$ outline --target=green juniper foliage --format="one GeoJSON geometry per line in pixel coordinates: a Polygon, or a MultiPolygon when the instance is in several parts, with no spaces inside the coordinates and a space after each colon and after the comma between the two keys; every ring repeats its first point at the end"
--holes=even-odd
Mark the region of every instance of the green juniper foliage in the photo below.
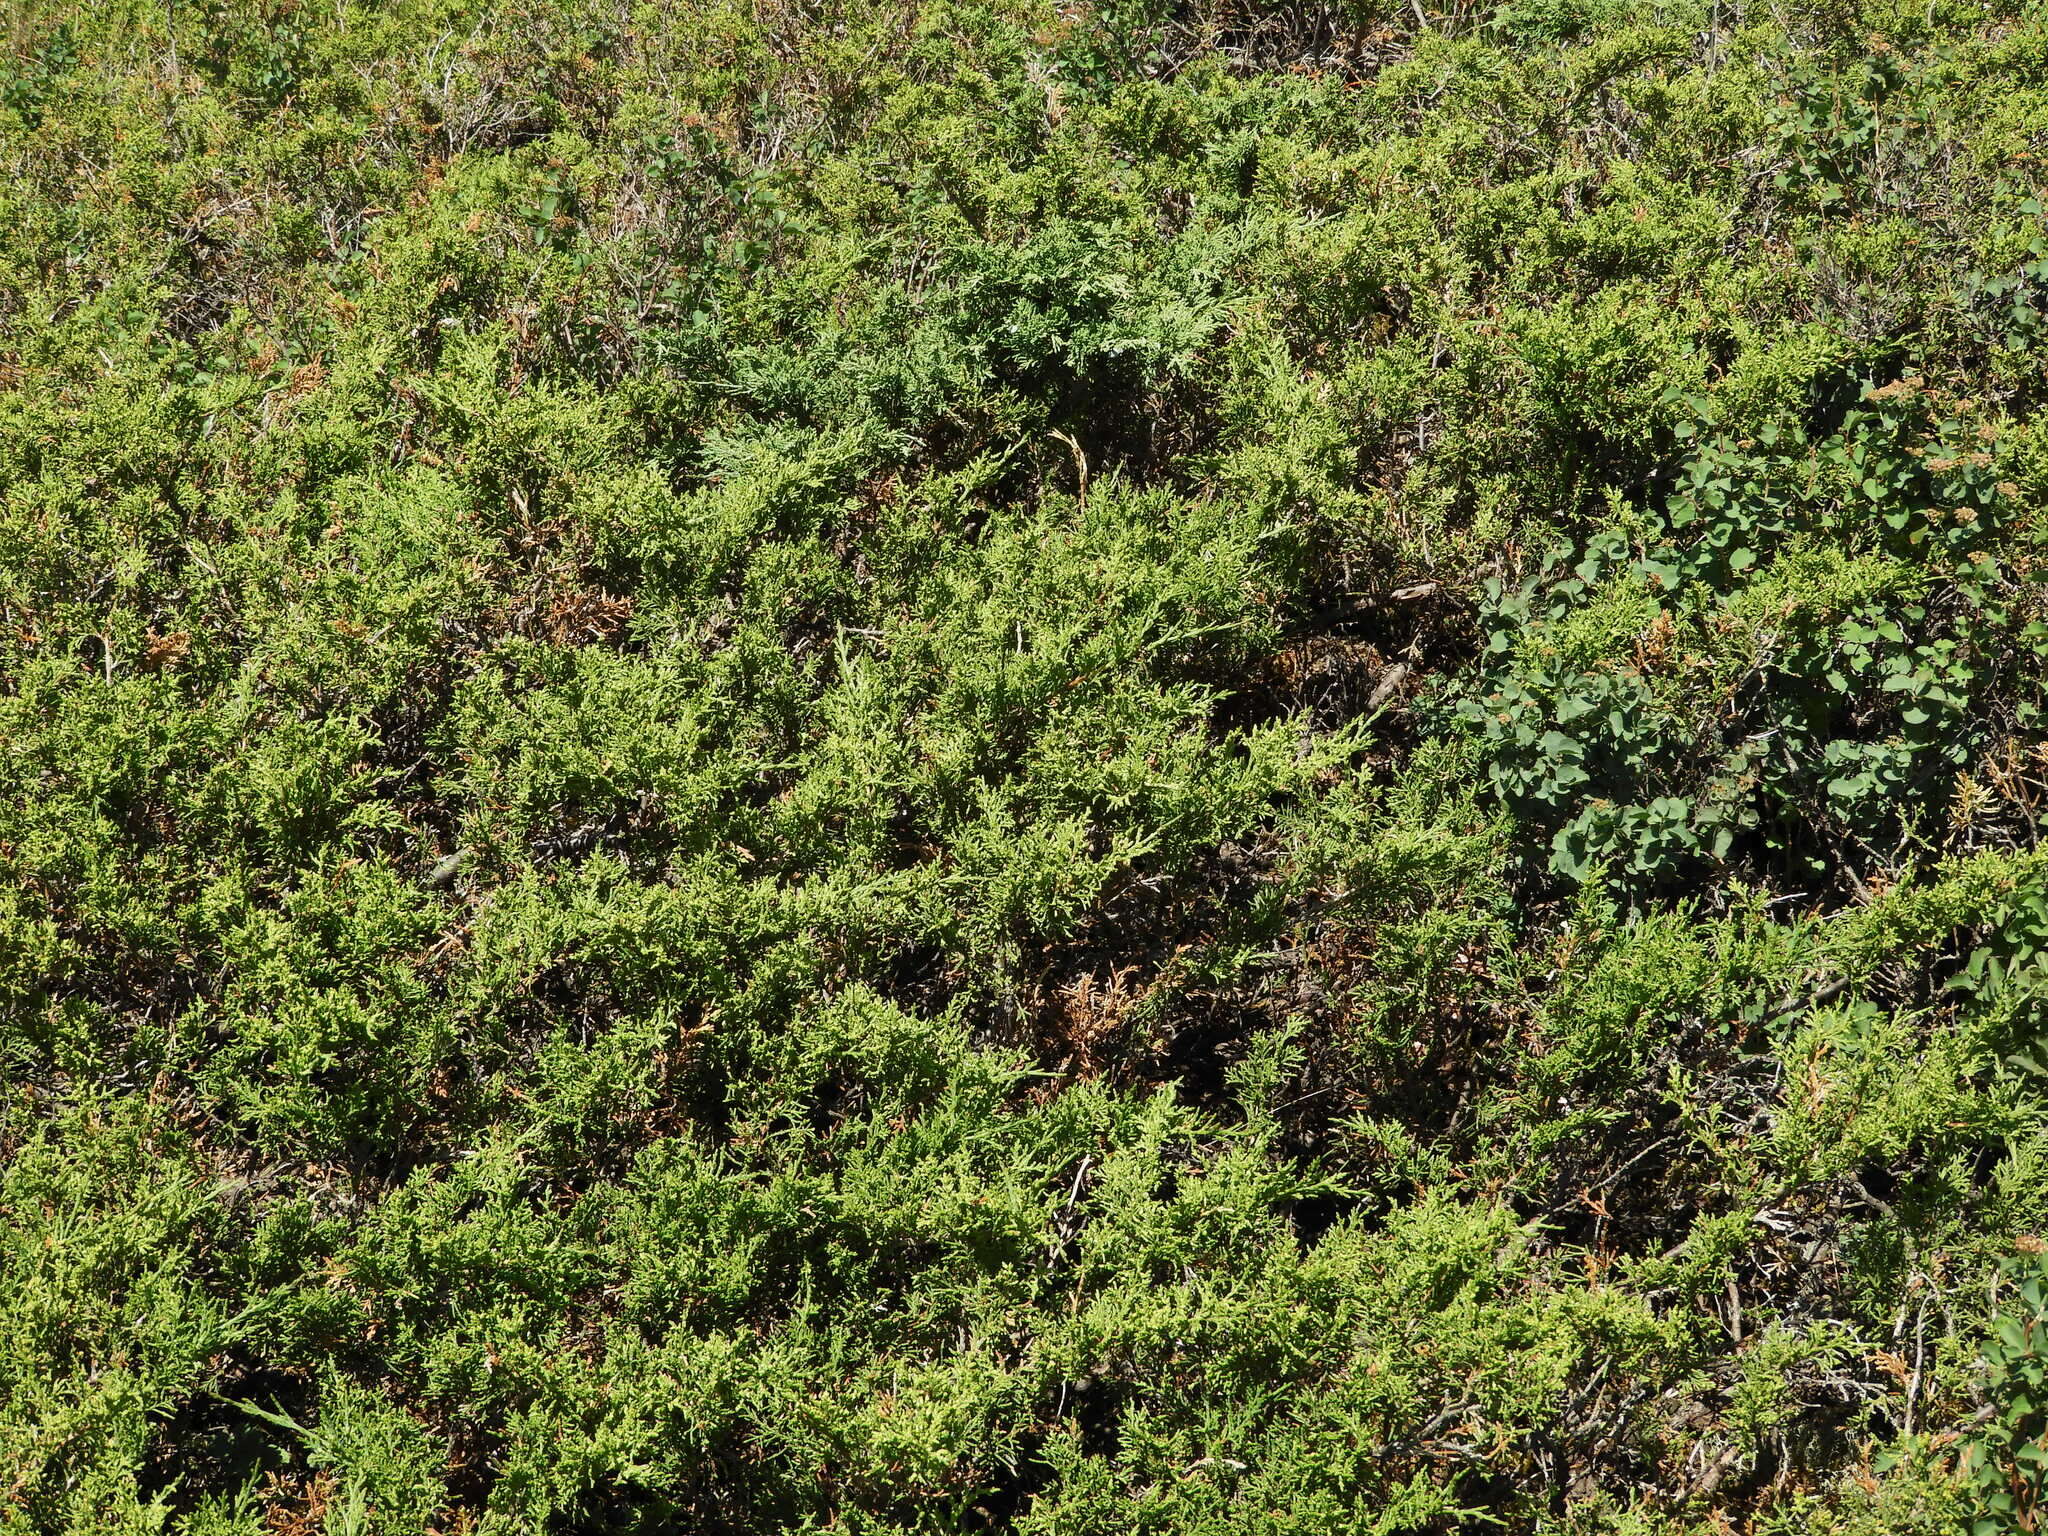
{"type": "Polygon", "coordinates": [[[0,1534],[842,1533],[1899,1536],[2048,1530],[2048,697],[2048,17],[2020,0],[1782,2],[837,0],[23,0],[0,47],[0,1534]]]}

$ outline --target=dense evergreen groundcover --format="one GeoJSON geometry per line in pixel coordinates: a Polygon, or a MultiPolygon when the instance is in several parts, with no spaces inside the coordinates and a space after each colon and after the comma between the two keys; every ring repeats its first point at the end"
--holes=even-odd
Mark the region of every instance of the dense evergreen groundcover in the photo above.
{"type": "Polygon", "coordinates": [[[2048,420],[2048,21],[2022,0],[1249,4],[1249,0],[43,1],[14,8],[0,65],[0,1532],[381,1533],[1920,1533],[2038,1529],[2048,1423],[2048,855],[2048,420]]]}

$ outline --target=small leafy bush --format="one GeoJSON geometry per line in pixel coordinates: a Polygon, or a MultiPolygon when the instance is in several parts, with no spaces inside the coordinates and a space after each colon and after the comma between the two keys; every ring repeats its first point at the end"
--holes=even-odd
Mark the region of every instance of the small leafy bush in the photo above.
{"type": "Polygon", "coordinates": [[[2048,1347],[2048,1287],[2037,1263],[2018,1267],[2008,1302],[1993,1319],[1992,1336],[1984,1351],[1989,1419],[1974,1435],[1964,1462],[1975,1505],[1972,1536],[2037,1529],[2048,1484],[2048,1347]]]}

